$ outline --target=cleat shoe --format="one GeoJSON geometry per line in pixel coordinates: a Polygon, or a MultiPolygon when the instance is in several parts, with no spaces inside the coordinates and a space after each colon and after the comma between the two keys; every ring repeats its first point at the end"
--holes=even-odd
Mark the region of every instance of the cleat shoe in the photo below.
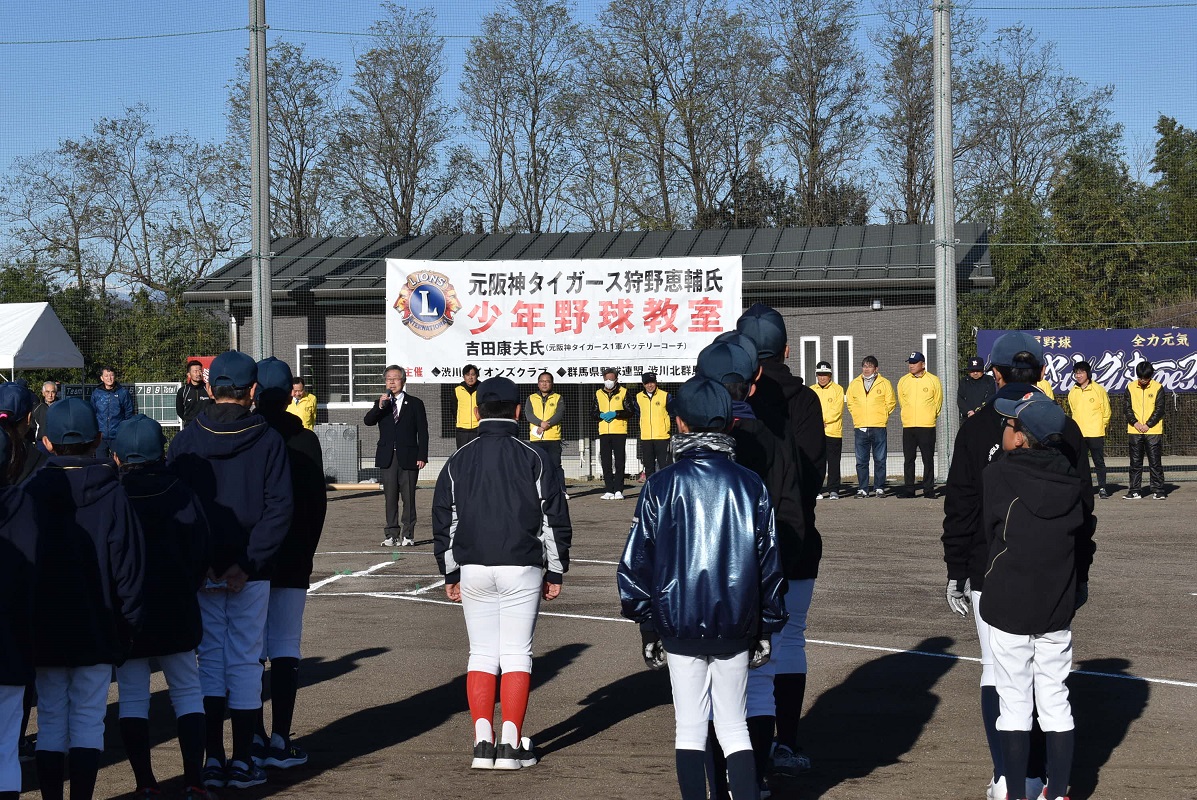
{"type": "Polygon", "coordinates": [[[398,540],[392,537],[388,537],[380,543],[380,546],[388,547],[392,547],[397,546],[398,540]]]}
{"type": "Polygon", "coordinates": [[[602,495],[600,499],[605,500],[610,500],[614,499],[614,494],[610,492],[607,492],[602,495]]]}
{"type": "Polygon", "coordinates": [[[495,769],[495,761],[496,749],[493,743],[489,741],[482,741],[475,744],[473,751],[473,759],[471,764],[471,768],[476,769],[495,769]]]}
{"type": "Polygon", "coordinates": [[[267,755],[268,749],[267,745],[261,736],[254,734],[253,741],[251,747],[251,758],[255,766],[262,766],[267,755]]]}
{"type": "Polygon", "coordinates": [[[861,498],[868,498],[869,494],[868,490],[864,489],[858,489],[856,493],[856,497],[861,498]]]}
{"type": "Polygon", "coordinates": [[[522,769],[534,766],[538,763],[538,758],[535,753],[534,747],[532,741],[529,737],[523,737],[516,756],[519,761],[522,769]]]}
{"type": "Polygon", "coordinates": [[[231,761],[228,768],[226,786],[239,789],[249,788],[263,784],[267,779],[266,773],[262,768],[255,765],[247,765],[239,761],[231,761]]]}
{"type": "Polygon", "coordinates": [[[618,491],[613,494],[612,499],[615,500],[621,500],[625,499],[623,493],[620,491],[618,491]]]}
{"type": "Polygon", "coordinates": [[[772,770],[780,775],[795,777],[811,770],[812,766],[810,758],[800,751],[795,752],[785,745],[777,744],[770,758],[772,770]]]}
{"type": "Polygon", "coordinates": [[[1007,795],[1005,779],[1004,775],[996,780],[991,780],[986,790],[986,800],[1006,800],[1007,795]]]}
{"type": "Polygon", "coordinates": [[[494,769],[499,770],[517,770],[521,768],[521,761],[519,757],[519,749],[514,745],[507,743],[500,743],[495,749],[494,769]]]}
{"type": "Polygon", "coordinates": [[[1142,499],[1142,496],[1140,492],[1136,490],[1131,490],[1124,495],[1123,499],[1131,500],[1135,500],[1142,499]]]}
{"type": "Polygon", "coordinates": [[[414,537],[403,537],[400,541],[400,546],[405,547],[414,546],[414,537]]]}
{"type": "Polygon", "coordinates": [[[1098,492],[1098,497],[1101,499],[1108,499],[1110,495],[1104,487],[1101,487],[1098,492]]]}
{"type": "Polygon", "coordinates": [[[221,788],[227,785],[226,767],[215,758],[209,758],[206,763],[202,772],[201,781],[204,787],[209,788],[221,788]]]}
{"type": "Polygon", "coordinates": [[[309,758],[307,753],[288,739],[284,739],[281,735],[276,733],[272,735],[271,742],[262,766],[278,769],[287,769],[307,764],[309,758]]]}
{"type": "Polygon", "coordinates": [[[1152,497],[1153,500],[1162,500],[1166,499],[1166,495],[1161,492],[1155,492],[1152,497]]]}

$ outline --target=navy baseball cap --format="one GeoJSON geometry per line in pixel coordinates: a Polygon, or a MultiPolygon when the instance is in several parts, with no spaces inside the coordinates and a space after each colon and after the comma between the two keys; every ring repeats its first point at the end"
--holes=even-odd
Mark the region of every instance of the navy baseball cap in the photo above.
{"type": "Polygon", "coordinates": [[[161,425],[156,421],[143,414],[137,414],[121,423],[111,448],[123,463],[134,464],[152,463],[164,459],[165,439],[161,425]]]}
{"type": "Polygon", "coordinates": [[[752,339],[756,347],[758,359],[770,358],[783,354],[788,340],[788,336],[782,316],[775,309],[760,303],[755,303],[737,320],[736,331],[752,339]]]}
{"type": "Polygon", "coordinates": [[[707,429],[713,428],[724,429],[733,421],[732,402],[730,395],[721,383],[702,376],[695,376],[684,383],[674,396],[673,412],[691,427],[707,429]]]}
{"type": "Polygon", "coordinates": [[[923,353],[916,351],[912,351],[906,360],[907,364],[913,364],[927,361],[923,353]]]}
{"type": "Polygon", "coordinates": [[[248,388],[257,381],[257,365],[249,355],[235,350],[231,350],[218,355],[211,364],[209,371],[209,384],[214,387],[248,388]]]}
{"type": "Polygon", "coordinates": [[[54,445],[86,444],[92,442],[99,434],[97,421],[90,403],[78,397],[68,397],[49,406],[46,415],[45,436],[54,445]]]}
{"type": "Polygon", "coordinates": [[[1003,333],[994,343],[989,359],[989,365],[1009,367],[1037,368],[1043,366],[1043,351],[1041,343],[1029,334],[1019,331],[1003,333]],[[1016,355],[1021,352],[1028,352],[1034,360],[1032,364],[1024,360],[1014,363],[1016,355]]]}
{"type": "Polygon", "coordinates": [[[518,390],[514,382],[505,377],[497,376],[486,379],[479,384],[477,390],[477,403],[493,402],[519,403],[519,397],[518,390]]]}
{"type": "Polygon", "coordinates": [[[721,383],[741,383],[751,380],[755,376],[757,367],[755,358],[745,349],[730,342],[715,342],[702,350],[698,355],[696,367],[696,375],[721,383]]]}
{"type": "Polygon", "coordinates": [[[724,342],[735,345],[743,349],[749,353],[752,359],[754,366],[759,363],[758,351],[755,343],[752,339],[736,330],[722,332],[713,339],[713,343],[717,343],[724,342]]]}
{"type": "MultiPolygon", "coordinates": [[[[0,428],[0,464],[7,464],[9,457],[9,440],[7,435],[3,428],[0,428]]],[[[4,481],[4,472],[0,470],[0,481],[4,481]]]]}
{"type": "Polygon", "coordinates": [[[25,418],[33,409],[33,394],[28,388],[16,382],[7,382],[0,385],[0,413],[18,420],[25,418]]]}
{"type": "Polygon", "coordinates": [[[966,371],[984,371],[985,367],[984,361],[980,358],[975,356],[969,359],[966,371]]]}
{"type": "Polygon", "coordinates": [[[269,357],[256,364],[257,376],[256,380],[259,390],[284,390],[287,394],[291,393],[293,376],[288,364],[274,357],[269,357]]]}
{"type": "Polygon", "coordinates": [[[1066,421],[1066,417],[1062,409],[1053,401],[1047,399],[1041,392],[1029,392],[1022,397],[1015,399],[997,399],[994,404],[995,409],[1001,416],[1018,420],[1021,425],[1041,443],[1047,444],[1054,438],[1062,436],[1066,421]]]}

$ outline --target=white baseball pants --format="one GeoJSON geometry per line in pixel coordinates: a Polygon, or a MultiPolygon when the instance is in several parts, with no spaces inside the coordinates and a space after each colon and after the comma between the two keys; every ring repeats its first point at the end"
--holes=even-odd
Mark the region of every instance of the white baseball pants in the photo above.
{"type": "MultiPolygon", "coordinates": [[[[156,657],[167,683],[169,694],[176,717],[204,712],[197,659],[195,651],[185,651],[156,657]]],[[[116,668],[119,698],[119,717],[149,719],[150,700],[151,667],[149,658],[129,660],[116,668]]]]}
{"type": "Polygon", "coordinates": [[[109,663],[79,667],[40,667],[36,671],[38,733],[36,746],[39,751],[65,752],[73,748],[103,749],[108,688],[111,683],[113,667],[109,663]]]}
{"type": "Polygon", "coordinates": [[[268,581],[249,581],[240,592],[200,592],[198,596],[203,626],[203,637],[197,651],[202,692],[205,697],[228,697],[228,708],[235,710],[255,710],[261,707],[262,668],[259,659],[262,650],[270,589],[268,581]]]}
{"type": "Polygon", "coordinates": [[[0,792],[20,792],[23,785],[18,753],[23,706],[24,686],[0,685],[0,792]]]}
{"type": "Polygon", "coordinates": [[[667,662],[671,682],[675,714],[675,749],[706,750],[708,721],[713,716],[717,739],[726,755],[752,748],[746,724],[746,700],[748,673],[748,651],[732,655],[710,656],[690,656],[668,653],[667,662]]]}
{"type": "Polygon", "coordinates": [[[543,574],[541,567],[509,566],[485,566],[468,564],[461,567],[461,599],[470,645],[468,670],[493,674],[512,672],[531,672],[533,635],[541,597],[543,574]]]}
{"type": "Polygon", "coordinates": [[[749,671],[747,690],[747,716],[776,716],[773,682],[774,675],[805,674],[808,669],[805,647],[806,642],[805,635],[808,614],[812,599],[815,583],[815,579],[789,580],[785,600],[785,607],[789,615],[787,622],[781,631],[771,637],[771,660],[760,668],[749,671]]]}
{"type": "Polygon", "coordinates": [[[995,660],[996,683],[1000,704],[1000,713],[996,726],[999,731],[1028,731],[1032,729],[1032,712],[1037,710],[1040,726],[1044,732],[1065,732],[1074,728],[1066,679],[1071,669],[1072,637],[1070,628],[1041,635],[1025,635],[1011,634],[990,626],[990,638],[995,660]]]}
{"type": "Polygon", "coordinates": [[[303,616],[306,603],[306,590],[298,588],[270,588],[268,609],[261,661],[279,658],[300,658],[300,649],[303,625],[303,616]]]}
{"type": "Polygon", "coordinates": [[[982,592],[970,591],[973,616],[978,635],[978,639],[980,644],[982,672],[979,686],[996,686],[996,681],[994,666],[994,657],[990,641],[990,625],[982,619],[980,611],[982,592]]]}

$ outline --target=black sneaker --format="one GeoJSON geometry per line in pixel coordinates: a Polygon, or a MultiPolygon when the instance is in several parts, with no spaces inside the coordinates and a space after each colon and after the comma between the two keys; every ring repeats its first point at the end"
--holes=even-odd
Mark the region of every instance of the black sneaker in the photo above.
{"type": "Polygon", "coordinates": [[[266,773],[262,768],[252,764],[248,765],[240,761],[231,761],[227,771],[226,786],[239,789],[249,788],[263,784],[267,779],[266,773]]]}
{"type": "Polygon", "coordinates": [[[1105,488],[1106,487],[1101,487],[1098,492],[1098,497],[1101,499],[1109,499],[1109,494],[1105,488]]]}
{"type": "Polygon", "coordinates": [[[522,768],[526,768],[534,766],[538,763],[538,757],[536,756],[533,744],[529,737],[523,737],[519,748],[517,751],[517,758],[520,762],[522,768]]]}
{"type": "Polygon", "coordinates": [[[34,737],[25,737],[20,741],[18,749],[19,759],[19,763],[27,763],[35,761],[36,757],[36,743],[34,737]]]}
{"type": "Polygon", "coordinates": [[[287,769],[304,765],[308,762],[309,756],[303,749],[276,733],[272,735],[270,744],[266,751],[265,758],[261,761],[261,766],[278,769],[287,769]]]}
{"type": "Polygon", "coordinates": [[[1131,490],[1125,494],[1123,499],[1134,500],[1142,499],[1142,496],[1140,492],[1136,490],[1131,490]]]}
{"type": "Polygon", "coordinates": [[[471,768],[476,769],[494,769],[495,765],[496,747],[491,741],[482,741],[475,744],[473,751],[473,759],[471,764],[471,768]]]}
{"type": "Polygon", "coordinates": [[[201,776],[201,782],[205,788],[222,788],[227,784],[226,767],[221,762],[214,758],[209,758],[206,763],[201,776]]]}
{"type": "Polygon", "coordinates": [[[495,750],[494,769],[499,770],[517,770],[521,768],[521,763],[518,748],[514,745],[507,743],[500,743],[495,750]]]}
{"type": "Polygon", "coordinates": [[[1166,495],[1161,492],[1155,492],[1152,497],[1153,500],[1162,500],[1166,499],[1166,495]]]}

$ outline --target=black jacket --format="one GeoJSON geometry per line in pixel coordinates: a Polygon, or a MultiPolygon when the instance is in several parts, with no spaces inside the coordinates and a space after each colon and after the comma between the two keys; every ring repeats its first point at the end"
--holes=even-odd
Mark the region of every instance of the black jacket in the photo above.
{"type": "Polygon", "coordinates": [[[957,395],[957,405],[961,419],[967,418],[969,412],[979,410],[996,392],[997,388],[994,378],[986,373],[976,380],[966,374],[959,380],[957,395]]]}
{"type": "Polygon", "coordinates": [[[134,637],[130,658],[144,658],[189,651],[197,647],[203,636],[197,594],[203,583],[209,563],[210,529],[199,499],[185,483],[163,465],[122,470],[121,481],[136,514],[143,532],[145,548],[144,613],[140,630],[134,637]]]}
{"type": "Polygon", "coordinates": [[[314,432],[306,429],[298,417],[285,411],[266,413],[260,411],[270,424],[284,439],[290,461],[294,506],[294,512],[290,529],[278,553],[270,578],[272,588],[310,588],[314,554],[318,546],[326,517],[328,501],[320,441],[314,432]]]}
{"type": "Polygon", "coordinates": [[[143,614],[143,585],[145,570],[143,535],[126,492],[120,484],[115,465],[84,457],[54,457],[25,485],[36,509],[38,537],[35,573],[34,654],[37,667],[71,667],[123,663],[143,614]]]}
{"type": "MultiPolygon", "coordinates": [[[[946,489],[942,540],[949,579],[962,581],[968,578],[974,591],[982,591],[987,564],[988,546],[982,522],[982,507],[984,496],[982,472],[1001,455],[1002,419],[993,407],[992,399],[979,412],[964,420],[955,440],[946,489]]],[[[1087,444],[1074,420],[1067,418],[1062,451],[1086,488],[1081,499],[1088,524],[1094,529],[1092,482],[1087,444]]],[[[1019,398],[1029,392],[1040,392],[1035,387],[1024,384],[1009,384],[998,391],[994,398],[1019,398]]]]}
{"type": "Polygon", "coordinates": [[[206,383],[202,383],[198,386],[193,385],[190,380],[186,380],[176,393],[176,412],[182,423],[182,427],[186,427],[192,423],[201,412],[205,410],[212,401],[208,394],[206,383]]]}
{"type": "Polygon", "coordinates": [[[560,583],[568,568],[572,529],[568,508],[553,469],[546,469],[539,450],[518,439],[519,423],[508,419],[482,419],[478,437],[456,451],[441,470],[436,483],[432,511],[435,556],[448,584],[459,582],[461,564],[493,566],[544,566],[548,583],[560,583]]]}
{"type": "Polygon", "coordinates": [[[392,411],[394,400],[386,401],[381,408],[376,401],[365,415],[364,424],[368,426],[379,426],[379,438],[376,446],[375,467],[381,469],[388,468],[396,458],[401,469],[418,470],[417,461],[428,462],[428,430],[425,406],[420,399],[405,391],[402,395],[402,403],[397,423],[393,418],[392,411]]]}
{"type": "Polygon", "coordinates": [[[1092,532],[1081,501],[1082,493],[1089,491],[1066,458],[1057,450],[1014,449],[985,470],[983,524],[988,542],[988,562],[981,616],[994,628],[1013,634],[1039,635],[1068,628],[1074,615],[1077,581],[1087,581],[1092,557],[1092,532]]]}
{"type": "Polygon", "coordinates": [[[33,646],[34,561],[36,553],[36,521],[32,501],[20,487],[0,485],[0,685],[11,686],[27,685],[34,678],[33,646]]]}
{"type": "Polygon", "coordinates": [[[733,403],[736,419],[731,434],[736,443],[736,459],[738,463],[750,469],[764,480],[774,507],[776,535],[783,573],[787,579],[816,578],[822,549],[820,537],[817,530],[808,536],[801,500],[798,459],[793,440],[777,438],[762,421],[750,416],[751,409],[743,409],[747,404],[733,403]]]}
{"type": "Polygon", "coordinates": [[[186,483],[199,495],[212,531],[213,541],[211,569],[219,576],[235,563],[253,580],[268,580],[273,562],[289,530],[293,512],[293,499],[289,460],[283,439],[260,417],[236,403],[215,403],[202,412],[193,425],[180,431],[172,441],[167,460],[186,483]]]}

